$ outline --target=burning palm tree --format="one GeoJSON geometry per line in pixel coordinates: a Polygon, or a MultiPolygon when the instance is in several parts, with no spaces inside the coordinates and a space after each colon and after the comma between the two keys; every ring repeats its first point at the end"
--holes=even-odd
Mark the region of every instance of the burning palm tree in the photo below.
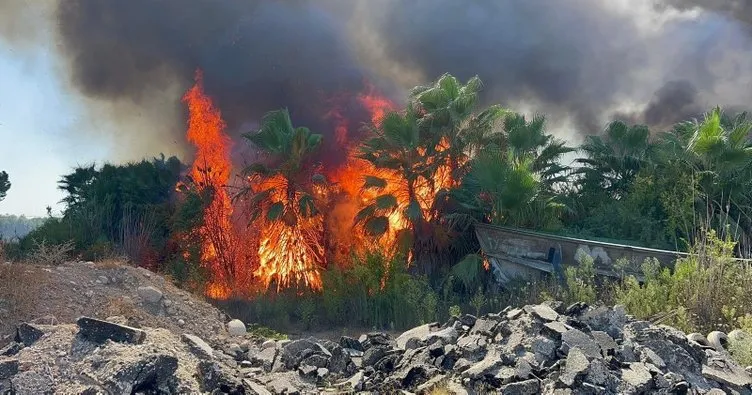
{"type": "Polygon", "coordinates": [[[311,155],[321,144],[322,136],[311,132],[308,128],[293,126],[287,109],[268,113],[263,119],[259,130],[243,136],[259,149],[266,160],[251,164],[244,171],[250,182],[248,193],[252,220],[260,223],[261,240],[259,248],[259,267],[257,274],[267,287],[273,281],[277,281],[277,289],[298,284],[315,289],[321,289],[320,267],[324,264],[325,256],[323,244],[323,220],[320,208],[320,203],[325,194],[325,178],[314,171],[309,161],[311,155]]]}

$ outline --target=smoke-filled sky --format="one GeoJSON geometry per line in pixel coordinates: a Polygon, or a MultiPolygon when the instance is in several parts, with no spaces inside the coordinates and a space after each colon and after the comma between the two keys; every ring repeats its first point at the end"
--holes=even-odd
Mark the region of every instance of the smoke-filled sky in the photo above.
{"type": "Polygon", "coordinates": [[[752,105],[752,0],[471,0],[130,0],[3,0],[0,9],[0,168],[8,171],[14,184],[6,200],[0,203],[0,212],[39,215],[61,198],[54,183],[74,166],[94,162],[131,160],[163,153],[191,157],[183,135],[186,116],[179,97],[191,84],[196,69],[203,69],[206,90],[218,103],[233,135],[254,124],[265,111],[288,106],[295,121],[331,137],[332,123],[323,118],[335,99],[355,122],[365,115],[352,98],[369,82],[386,95],[399,102],[410,87],[432,80],[447,71],[465,80],[477,73],[485,83],[484,102],[501,104],[526,113],[547,113],[551,130],[576,144],[586,134],[598,133],[610,119],[623,118],[660,128],[698,114],[714,105],[744,110],[752,105]]]}

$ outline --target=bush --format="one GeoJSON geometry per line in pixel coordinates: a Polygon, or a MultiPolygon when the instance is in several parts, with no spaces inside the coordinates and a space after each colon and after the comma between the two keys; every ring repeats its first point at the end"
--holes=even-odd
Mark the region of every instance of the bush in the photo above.
{"type": "Polygon", "coordinates": [[[733,254],[735,243],[720,239],[712,229],[697,243],[688,257],[677,260],[673,272],[668,268],[661,268],[656,260],[646,260],[642,266],[645,279],[642,285],[634,278],[626,279],[616,294],[617,302],[625,305],[630,313],[641,319],[649,319],[674,326],[688,332],[700,331],[705,333],[714,330],[728,331],[739,326],[752,312],[752,296],[748,291],[752,285],[752,268],[746,263],[735,260],[733,254]]]}
{"type": "Polygon", "coordinates": [[[55,244],[46,242],[46,240],[42,240],[41,242],[34,241],[35,245],[33,250],[27,257],[28,261],[35,264],[50,265],[59,265],[70,259],[70,254],[73,250],[73,242],[71,241],[55,244]]]}
{"type": "Polygon", "coordinates": [[[306,330],[330,326],[399,330],[437,320],[440,301],[425,277],[408,275],[404,258],[398,257],[390,258],[379,252],[369,252],[352,258],[355,263],[348,269],[333,267],[325,271],[322,277],[323,289],[320,293],[292,289],[278,292],[270,290],[246,301],[236,300],[217,303],[226,307],[231,314],[249,322],[255,322],[285,331],[295,328],[306,330]]]}

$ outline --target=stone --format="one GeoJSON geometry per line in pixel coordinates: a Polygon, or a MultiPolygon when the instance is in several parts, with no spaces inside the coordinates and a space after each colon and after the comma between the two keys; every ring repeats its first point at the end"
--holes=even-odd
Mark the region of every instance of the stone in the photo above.
{"type": "Polygon", "coordinates": [[[707,347],[712,347],[709,343],[707,339],[702,334],[698,333],[694,332],[696,333],[691,333],[686,336],[688,340],[707,347]]]}
{"type": "Polygon", "coordinates": [[[498,322],[494,320],[484,319],[477,319],[475,325],[471,329],[469,334],[480,334],[489,337],[493,337],[495,333],[495,330],[498,325],[498,322]]]}
{"type": "Polygon", "coordinates": [[[425,340],[428,343],[432,343],[437,341],[444,345],[448,344],[452,344],[456,342],[459,336],[459,334],[455,328],[451,327],[448,327],[441,330],[434,332],[429,333],[429,334],[425,340]]]}
{"type": "Polygon", "coordinates": [[[355,366],[349,354],[344,348],[340,347],[335,347],[332,351],[329,360],[327,368],[328,368],[330,372],[338,374],[343,373],[349,375],[354,373],[355,366]]]}
{"type": "Polygon", "coordinates": [[[367,334],[362,336],[361,335],[362,340],[360,340],[364,351],[373,346],[393,346],[394,342],[387,333],[379,332],[371,332],[367,334]]]}
{"type": "Polygon", "coordinates": [[[137,288],[137,292],[140,298],[146,302],[153,304],[158,303],[162,299],[163,295],[162,291],[152,286],[142,286],[137,288]]]}
{"type": "Polygon", "coordinates": [[[202,339],[197,336],[190,334],[181,334],[181,340],[188,345],[191,352],[198,357],[204,359],[211,359],[213,356],[213,348],[202,339]]]}
{"type": "Polygon", "coordinates": [[[474,364],[462,372],[462,377],[466,377],[475,380],[483,377],[487,375],[493,375],[494,371],[499,368],[502,364],[500,356],[494,349],[489,350],[484,359],[474,364]]]}
{"type": "Polygon", "coordinates": [[[267,372],[271,372],[277,355],[277,348],[265,348],[258,353],[254,355],[249,355],[248,359],[254,367],[259,367],[263,368],[267,372]]]}
{"type": "Polygon", "coordinates": [[[243,379],[243,384],[246,390],[246,395],[271,395],[273,394],[261,385],[251,380],[243,379]]]}
{"type": "Polygon", "coordinates": [[[589,336],[583,332],[577,329],[571,329],[561,335],[562,345],[562,349],[566,354],[569,349],[576,347],[586,354],[588,358],[597,358],[601,357],[601,350],[599,345],[589,336]]]}
{"type": "Polygon", "coordinates": [[[182,319],[178,319],[177,324],[182,327],[183,326],[185,325],[185,321],[182,319]]]}
{"type": "Polygon", "coordinates": [[[331,357],[331,353],[319,344],[309,339],[299,339],[290,342],[283,347],[280,357],[281,362],[289,369],[293,369],[297,367],[303,359],[313,354],[322,354],[328,357],[331,357]]]}
{"type": "Polygon", "coordinates": [[[121,354],[118,358],[105,361],[103,366],[93,372],[96,379],[109,393],[128,394],[132,393],[137,389],[143,387],[166,390],[178,366],[178,361],[175,356],[166,354],[150,352],[143,353],[121,354]]]}
{"type": "Polygon", "coordinates": [[[562,383],[567,386],[572,387],[576,381],[585,375],[588,370],[590,363],[585,353],[577,347],[571,347],[568,352],[563,372],[559,378],[562,383]]]}
{"type": "Polygon", "coordinates": [[[708,334],[707,338],[709,345],[715,348],[716,351],[721,352],[725,352],[728,345],[728,337],[725,333],[718,331],[713,331],[708,334]]]}
{"type": "Polygon", "coordinates": [[[4,380],[10,378],[19,372],[19,360],[14,358],[5,358],[0,360],[0,380],[4,380]]]}
{"type": "Polygon", "coordinates": [[[101,284],[106,285],[110,282],[108,277],[103,275],[97,277],[97,282],[98,280],[101,284]]]}
{"type": "Polygon", "coordinates": [[[386,355],[386,349],[383,347],[371,347],[365,351],[362,360],[363,366],[371,366],[375,364],[382,358],[386,355]]]}
{"type": "Polygon", "coordinates": [[[554,337],[559,338],[563,334],[570,330],[572,328],[563,323],[559,322],[550,322],[545,324],[544,323],[544,328],[550,332],[554,337]]]}
{"type": "Polygon", "coordinates": [[[341,336],[339,340],[339,344],[342,348],[346,349],[350,349],[360,351],[364,351],[362,344],[356,339],[346,336],[341,336]]]}
{"type": "Polygon", "coordinates": [[[545,321],[556,321],[559,316],[552,308],[546,305],[539,305],[526,306],[525,309],[527,312],[545,321]]]}
{"type": "Polygon", "coordinates": [[[538,362],[542,364],[547,362],[551,360],[555,357],[557,346],[556,342],[546,337],[542,336],[537,336],[533,341],[531,346],[531,350],[534,354],[535,358],[538,362]]]}
{"type": "Polygon", "coordinates": [[[303,376],[311,376],[315,374],[317,369],[317,367],[312,366],[305,364],[301,364],[298,368],[299,373],[303,376]]]}
{"type": "Polygon", "coordinates": [[[276,346],[276,341],[270,339],[263,342],[261,346],[261,349],[264,350],[268,348],[275,348],[276,346]]]}
{"type": "Polygon", "coordinates": [[[322,368],[328,366],[329,362],[329,358],[326,357],[320,354],[314,354],[302,360],[301,365],[305,364],[306,365],[312,366],[316,368],[322,368]]]}
{"type": "Polygon", "coordinates": [[[622,392],[639,393],[643,393],[649,390],[652,386],[653,378],[650,372],[644,364],[639,362],[637,363],[631,363],[628,369],[621,369],[621,377],[622,381],[620,390],[622,392]]]}
{"type": "Polygon", "coordinates": [[[27,323],[22,323],[17,326],[14,341],[16,342],[23,343],[26,347],[30,346],[38,340],[44,335],[43,331],[37,327],[31,324],[27,323]]]}
{"type": "Polygon", "coordinates": [[[245,324],[241,321],[237,319],[233,319],[227,323],[227,331],[230,336],[244,336],[247,331],[245,324]]]}
{"type": "Polygon", "coordinates": [[[240,345],[236,343],[232,343],[227,346],[227,350],[228,354],[233,356],[236,357],[244,353],[240,345]]]}
{"type": "Polygon", "coordinates": [[[661,370],[666,369],[666,364],[664,360],[656,353],[652,349],[645,347],[640,347],[639,351],[641,362],[649,363],[654,365],[661,370]]]}
{"type": "Polygon", "coordinates": [[[608,333],[601,331],[592,331],[590,334],[600,347],[601,352],[604,357],[609,355],[615,351],[618,347],[618,344],[616,342],[608,333]]]}
{"type": "Polygon", "coordinates": [[[506,312],[506,317],[508,320],[512,320],[516,319],[521,316],[524,312],[522,309],[516,308],[506,312]]]}
{"type": "Polygon", "coordinates": [[[81,317],[76,321],[79,328],[78,334],[85,339],[92,342],[100,344],[108,340],[124,343],[141,344],[145,339],[146,333],[142,330],[128,326],[113,323],[89,317],[81,317]]]}
{"type": "Polygon", "coordinates": [[[470,327],[474,326],[475,322],[477,321],[477,317],[473,315],[469,314],[463,314],[459,319],[459,320],[462,324],[463,325],[470,327]]]}
{"type": "Polygon", "coordinates": [[[15,355],[22,350],[25,346],[23,343],[13,341],[1,349],[0,350],[0,356],[11,356],[15,355]]]}
{"type": "Polygon", "coordinates": [[[714,364],[714,366],[702,365],[702,373],[703,377],[722,383],[738,391],[743,388],[749,388],[752,384],[752,379],[747,372],[736,364],[714,364]]]}
{"type": "Polygon", "coordinates": [[[364,378],[364,371],[359,371],[347,380],[340,384],[341,387],[345,387],[343,388],[349,390],[359,391],[363,390],[364,378]]]}
{"type": "Polygon", "coordinates": [[[532,395],[540,393],[540,381],[537,379],[530,379],[514,383],[507,384],[500,387],[500,391],[502,394],[517,395],[532,395]]]}
{"type": "Polygon", "coordinates": [[[51,376],[35,370],[21,372],[11,378],[10,382],[11,382],[13,391],[9,394],[43,394],[45,395],[54,393],[55,385],[51,376]]]}
{"type": "Polygon", "coordinates": [[[244,390],[243,383],[233,374],[214,361],[203,360],[199,362],[197,376],[201,384],[202,390],[207,392],[219,389],[222,393],[237,394],[243,394],[244,390]]]}
{"type": "MultiPolygon", "coordinates": [[[[416,327],[404,332],[395,340],[397,347],[404,350],[408,341],[412,339],[424,340],[428,337],[432,330],[438,327],[438,323],[430,323],[416,327]]],[[[353,348],[351,347],[345,347],[348,348],[353,348]]]]}

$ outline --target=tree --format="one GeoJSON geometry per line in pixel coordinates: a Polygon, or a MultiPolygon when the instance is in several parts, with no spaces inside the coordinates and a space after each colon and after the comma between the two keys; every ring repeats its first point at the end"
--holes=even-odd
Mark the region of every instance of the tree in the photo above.
{"type": "Polygon", "coordinates": [[[577,160],[582,166],[579,171],[583,178],[580,183],[581,187],[590,191],[605,190],[613,199],[619,199],[625,196],[635,178],[642,168],[649,163],[653,150],[653,146],[649,140],[649,131],[647,127],[640,125],[630,126],[620,121],[614,121],[608,125],[603,136],[588,136],[580,148],[586,156],[577,160]]]}
{"type": "Polygon", "coordinates": [[[260,129],[243,135],[247,140],[260,150],[267,160],[253,163],[244,169],[244,174],[250,178],[252,184],[243,192],[248,198],[252,220],[258,219],[270,225],[262,231],[259,276],[268,284],[275,279],[279,287],[300,283],[315,289],[320,287],[319,267],[324,264],[322,207],[314,187],[326,183],[324,176],[312,171],[312,166],[304,166],[322,143],[322,136],[311,132],[307,127],[293,127],[288,111],[284,109],[268,113],[263,117],[260,129]]]}
{"type": "Polygon", "coordinates": [[[4,171],[0,171],[0,201],[4,200],[4,199],[7,195],[7,191],[10,189],[11,185],[8,174],[4,171]]]}
{"type": "Polygon", "coordinates": [[[411,98],[418,106],[420,115],[418,122],[420,127],[428,132],[429,143],[427,145],[428,155],[443,157],[438,159],[446,162],[449,166],[451,185],[455,185],[465,174],[462,170],[472,152],[481,148],[487,141],[498,121],[502,120],[507,111],[499,106],[491,106],[478,112],[479,94],[482,88],[482,82],[478,76],[473,77],[464,85],[456,78],[450,74],[444,74],[432,84],[428,86],[418,86],[411,91],[411,98]]]}
{"type": "Polygon", "coordinates": [[[427,203],[419,201],[426,196],[420,195],[419,188],[427,184],[434,170],[428,161],[424,142],[420,134],[419,116],[414,106],[409,105],[404,113],[392,112],[386,114],[382,122],[371,130],[373,136],[361,144],[359,157],[369,162],[382,174],[366,176],[363,188],[377,191],[379,195],[368,205],[359,211],[355,218],[356,224],[363,225],[367,233],[373,236],[380,236],[387,233],[394,224],[389,219],[395,214],[407,220],[407,233],[400,236],[410,238],[413,243],[417,241],[425,218],[423,210],[427,203]]]}

